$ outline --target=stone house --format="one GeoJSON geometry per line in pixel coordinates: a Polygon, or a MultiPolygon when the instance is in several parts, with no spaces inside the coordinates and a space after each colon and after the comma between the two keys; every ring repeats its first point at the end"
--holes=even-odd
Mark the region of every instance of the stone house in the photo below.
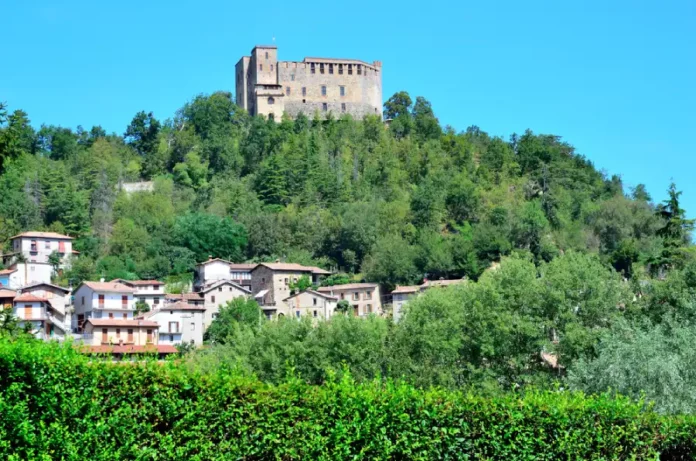
{"type": "Polygon", "coordinates": [[[338,301],[338,298],[329,294],[308,289],[285,298],[283,301],[288,307],[290,314],[298,318],[305,316],[309,316],[316,319],[330,319],[335,313],[338,301]]]}
{"type": "Polygon", "coordinates": [[[317,284],[323,276],[330,275],[330,272],[317,267],[305,266],[293,263],[260,263],[251,272],[251,292],[266,314],[289,315],[288,306],[282,301],[292,294],[291,286],[304,276],[308,276],[313,284],[317,284]]]}
{"type": "Polygon", "coordinates": [[[341,300],[347,300],[350,304],[353,315],[358,316],[363,316],[371,314],[382,315],[382,307],[380,289],[378,284],[374,283],[353,283],[349,284],[320,287],[317,291],[337,297],[341,300]]]}

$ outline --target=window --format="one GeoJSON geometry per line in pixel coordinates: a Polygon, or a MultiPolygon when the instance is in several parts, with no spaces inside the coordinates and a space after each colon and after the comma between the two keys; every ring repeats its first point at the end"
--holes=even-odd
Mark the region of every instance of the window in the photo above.
{"type": "Polygon", "coordinates": [[[338,71],[339,75],[342,75],[343,73],[343,64],[339,64],[338,67],[338,71]]]}
{"type": "Polygon", "coordinates": [[[128,329],[127,332],[127,341],[129,342],[133,342],[133,329],[128,329]]]}
{"type": "Polygon", "coordinates": [[[372,313],[372,306],[371,304],[367,304],[366,307],[366,313],[372,313]]]}
{"type": "Polygon", "coordinates": [[[345,96],[345,86],[340,86],[340,95],[341,97],[345,96]]]}
{"type": "Polygon", "coordinates": [[[357,75],[361,75],[361,65],[357,65],[357,75]]]}
{"type": "Polygon", "coordinates": [[[116,335],[117,339],[120,339],[120,333],[121,331],[118,327],[116,330],[116,335]]]}
{"type": "Polygon", "coordinates": [[[160,298],[158,297],[154,297],[153,300],[153,304],[156,305],[160,304],[160,298]]]}
{"type": "Polygon", "coordinates": [[[275,101],[274,102],[274,98],[269,96],[267,102],[269,105],[273,105],[275,101]]]}
{"type": "Polygon", "coordinates": [[[327,103],[322,103],[322,109],[323,111],[327,111],[328,110],[328,106],[327,103]]]}
{"type": "Polygon", "coordinates": [[[170,315],[173,315],[173,312],[175,311],[170,311],[170,315]]]}
{"type": "Polygon", "coordinates": [[[216,319],[218,317],[218,313],[213,313],[212,315],[212,319],[216,319]]]}
{"type": "Polygon", "coordinates": [[[329,64],[329,74],[333,74],[334,72],[334,68],[333,64],[329,64]]]}
{"type": "Polygon", "coordinates": [[[263,71],[263,65],[261,64],[259,64],[259,70],[262,71],[263,71]]]}
{"type": "Polygon", "coordinates": [[[219,288],[218,286],[218,291],[221,292],[222,292],[222,286],[220,286],[219,288]]]}
{"type": "Polygon", "coordinates": [[[321,86],[321,94],[322,96],[326,96],[327,94],[327,90],[326,86],[321,86]]]}
{"type": "Polygon", "coordinates": [[[211,296],[211,302],[214,303],[215,303],[215,296],[211,296]]]}
{"type": "Polygon", "coordinates": [[[36,240],[32,240],[31,242],[31,246],[30,251],[33,252],[37,252],[37,244],[36,240]]]}
{"type": "Polygon", "coordinates": [[[322,64],[324,63],[320,64],[320,73],[323,74],[324,74],[324,64],[322,64]]]}
{"type": "Polygon", "coordinates": [[[270,71],[273,72],[273,67],[274,67],[271,63],[270,67],[270,71]]]}
{"type": "Polygon", "coordinates": [[[85,298],[83,295],[81,298],[81,305],[84,305],[85,303],[85,298]]]}
{"type": "Polygon", "coordinates": [[[316,72],[315,68],[315,64],[311,62],[310,67],[311,74],[315,74],[316,72]]]}
{"type": "Polygon", "coordinates": [[[147,329],[146,332],[146,342],[148,343],[152,343],[153,341],[152,329],[147,329]]]}
{"type": "Polygon", "coordinates": [[[353,73],[353,71],[352,64],[348,64],[348,75],[352,75],[353,73]]]}
{"type": "Polygon", "coordinates": [[[127,314],[125,313],[123,313],[123,318],[124,320],[127,319],[127,314]]]}
{"type": "Polygon", "coordinates": [[[98,295],[98,299],[99,307],[103,308],[104,306],[105,298],[103,294],[99,294],[101,295],[98,295]]]}
{"type": "Polygon", "coordinates": [[[372,298],[372,292],[370,291],[366,291],[364,295],[364,299],[367,300],[371,300],[372,298]]]}
{"type": "Polygon", "coordinates": [[[295,81],[295,74],[291,74],[291,81],[295,81]]]}
{"type": "Polygon", "coordinates": [[[288,286],[289,284],[289,280],[290,279],[286,278],[284,280],[285,285],[288,286]]]}
{"type": "Polygon", "coordinates": [[[300,318],[301,314],[302,313],[298,310],[297,312],[296,310],[296,317],[299,318],[300,318]]]}
{"type": "Polygon", "coordinates": [[[191,322],[190,325],[190,329],[191,331],[195,331],[195,322],[191,322]]]}
{"type": "Polygon", "coordinates": [[[268,59],[269,57],[268,52],[265,52],[265,59],[268,59]]]}
{"type": "Polygon", "coordinates": [[[262,284],[265,283],[265,278],[262,278],[262,284]]]}
{"type": "Polygon", "coordinates": [[[169,322],[169,332],[172,333],[178,333],[179,331],[179,322],[174,321],[170,321],[172,322],[169,322]]]}
{"type": "Polygon", "coordinates": [[[286,95],[289,96],[290,96],[291,92],[291,88],[289,86],[287,87],[286,88],[286,95]]]}
{"type": "Polygon", "coordinates": [[[169,338],[170,341],[174,341],[174,336],[172,335],[170,335],[169,338]]]}
{"type": "Polygon", "coordinates": [[[231,287],[228,287],[228,291],[231,292],[233,291],[233,287],[229,286],[231,287]]]}
{"type": "Polygon", "coordinates": [[[122,295],[122,308],[127,308],[128,302],[128,296],[126,295],[122,295]]]}
{"type": "Polygon", "coordinates": [[[346,105],[347,104],[343,103],[342,102],[341,107],[342,112],[346,112],[346,105]]]}
{"type": "Polygon", "coordinates": [[[313,313],[313,317],[315,317],[315,319],[318,315],[318,314],[317,310],[314,310],[313,313]]]}
{"type": "Polygon", "coordinates": [[[272,113],[271,112],[268,116],[268,120],[273,121],[274,121],[274,114],[272,113]]]}
{"type": "Polygon", "coordinates": [[[49,241],[45,241],[45,249],[50,249],[50,243],[49,241]]]}
{"type": "Polygon", "coordinates": [[[302,87],[302,96],[305,97],[306,95],[306,87],[302,87]]]}
{"type": "Polygon", "coordinates": [[[63,241],[59,242],[59,253],[65,253],[65,242],[61,242],[63,241]]]}
{"type": "Polygon", "coordinates": [[[313,305],[316,306],[317,304],[317,299],[315,298],[313,298],[313,305]]]}
{"type": "Polygon", "coordinates": [[[353,293],[353,300],[355,301],[359,301],[360,299],[359,293],[358,292],[354,292],[356,293],[353,293]]]}
{"type": "Polygon", "coordinates": [[[113,319],[114,318],[114,314],[113,313],[109,313],[108,315],[109,319],[113,319]]]}

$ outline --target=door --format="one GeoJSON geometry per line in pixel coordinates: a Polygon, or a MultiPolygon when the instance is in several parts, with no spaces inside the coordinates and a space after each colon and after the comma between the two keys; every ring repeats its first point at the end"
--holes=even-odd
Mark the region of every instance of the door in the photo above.
{"type": "Polygon", "coordinates": [[[99,295],[98,296],[98,304],[100,308],[104,308],[105,296],[106,295],[101,294],[99,295]]]}
{"type": "Polygon", "coordinates": [[[152,329],[147,329],[147,337],[146,342],[148,343],[152,343],[153,339],[152,333],[152,329]]]}
{"type": "Polygon", "coordinates": [[[357,305],[353,305],[353,315],[355,316],[359,316],[359,306],[357,305]]]}
{"type": "Polygon", "coordinates": [[[123,295],[122,298],[122,308],[124,308],[124,309],[128,307],[128,297],[127,295],[123,295]]]}
{"type": "Polygon", "coordinates": [[[108,329],[104,328],[103,330],[102,328],[102,335],[101,342],[104,344],[108,343],[108,329]]]}
{"type": "Polygon", "coordinates": [[[32,307],[31,305],[27,306],[25,304],[24,311],[24,319],[26,320],[30,320],[32,317],[32,307]]]}
{"type": "Polygon", "coordinates": [[[127,340],[129,343],[133,343],[134,340],[133,335],[133,329],[128,329],[127,334],[127,340]]]}

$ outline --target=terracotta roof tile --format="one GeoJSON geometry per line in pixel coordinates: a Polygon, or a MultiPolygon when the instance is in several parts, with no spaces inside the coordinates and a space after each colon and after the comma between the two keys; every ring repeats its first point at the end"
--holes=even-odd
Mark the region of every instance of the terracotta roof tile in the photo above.
{"type": "Polygon", "coordinates": [[[169,345],[149,345],[145,346],[127,345],[107,345],[89,346],[85,345],[83,346],[79,346],[80,351],[84,353],[101,354],[122,354],[145,353],[150,353],[169,354],[178,352],[175,346],[169,345]]]}
{"type": "Polygon", "coordinates": [[[379,284],[373,283],[352,283],[348,284],[328,286],[318,288],[318,291],[322,292],[329,291],[340,291],[357,289],[372,288],[377,288],[379,284]]]}
{"type": "Polygon", "coordinates": [[[85,281],[81,284],[83,284],[95,291],[109,292],[120,293],[134,293],[134,289],[123,284],[116,282],[101,282],[85,281]]]}
{"type": "Polygon", "coordinates": [[[421,287],[417,286],[396,286],[396,288],[390,293],[394,294],[409,293],[414,293],[419,291],[421,287]]]}
{"type": "Polygon", "coordinates": [[[17,294],[15,291],[6,289],[1,289],[0,287],[0,298],[14,298],[18,295],[17,294]]]}
{"type": "Polygon", "coordinates": [[[200,305],[198,306],[192,305],[186,302],[182,301],[178,301],[173,303],[168,304],[160,308],[156,311],[149,311],[154,314],[159,311],[173,310],[196,311],[205,311],[205,307],[200,305]]]}
{"type": "Polygon", "coordinates": [[[2,269],[4,270],[0,270],[0,275],[8,275],[17,271],[17,269],[2,269]]]}
{"type": "Polygon", "coordinates": [[[166,294],[164,299],[171,300],[179,300],[204,301],[204,295],[199,292],[189,292],[191,293],[173,294],[166,294]]]}
{"type": "Polygon", "coordinates": [[[28,238],[41,238],[58,239],[62,239],[73,240],[73,237],[53,232],[45,232],[30,231],[21,233],[10,238],[10,240],[17,238],[23,237],[28,238]]]}
{"type": "Polygon", "coordinates": [[[311,266],[304,266],[300,264],[294,263],[261,263],[255,267],[264,266],[277,271],[309,272],[316,274],[328,275],[332,273],[325,270],[317,267],[311,266]]]}
{"type": "Polygon", "coordinates": [[[31,293],[23,293],[15,297],[14,301],[17,302],[48,302],[47,298],[38,297],[31,293]]]}
{"type": "Polygon", "coordinates": [[[144,320],[130,319],[125,320],[123,319],[111,319],[105,318],[97,319],[91,318],[86,320],[94,326],[104,326],[127,327],[131,326],[134,327],[159,327],[159,324],[157,322],[144,320]]]}
{"type": "Polygon", "coordinates": [[[126,285],[142,286],[157,285],[164,285],[164,282],[156,280],[131,280],[119,279],[115,279],[108,283],[120,283],[126,285]]]}

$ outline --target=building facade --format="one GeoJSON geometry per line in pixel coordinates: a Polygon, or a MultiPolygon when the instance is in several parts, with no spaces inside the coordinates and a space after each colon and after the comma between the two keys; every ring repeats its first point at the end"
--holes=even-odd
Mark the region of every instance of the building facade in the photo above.
{"type": "Polygon", "coordinates": [[[159,344],[164,345],[175,345],[184,343],[188,344],[201,345],[203,342],[203,336],[204,328],[203,323],[205,308],[202,306],[197,306],[191,305],[183,301],[179,301],[158,308],[147,313],[143,317],[144,319],[156,322],[159,326],[159,344]]]}
{"type": "Polygon", "coordinates": [[[121,283],[109,282],[98,282],[84,281],[74,292],[74,314],[72,320],[73,331],[80,333],[88,319],[133,320],[135,309],[135,290],[121,283]]]}
{"type": "Polygon", "coordinates": [[[291,285],[298,282],[301,277],[306,276],[316,285],[321,277],[331,273],[318,267],[311,267],[293,263],[277,263],[260,263],[252,271],[252,286],[251,292],[266,314],[289,315],[289,308],[283,300],[293,295],[291,285]]]}
{"type": "Polygon", "coordinates": [[[468,281],[464,279],[452,279],[448,280],[442,279],[429,281],[425,279],[424,283],[418,286],[397,286],[392,292],[392,301],[393,317],[394,321],[398,321],[402,318],[404,313],[403,308],[407,305],[410,300],[426,290],[434,288],[445,288],[451,286],[463,284],[468,281]]]}
{"type": "Polygon", "coordinates": [[[343,300],[349,301],[354,316],[363,316],[371,314],[382,315],[382,306],[379,285],[374,283],[354,283],[349,284],[320,287],[319,292],[331,295],[343,300]]]}
{"type": "Polygon", "coordinates": [[[322,292],[311,290],[307,290],[294,294],[284,300],[290,311],[297,319],[303,316],[309,316],[316,319],[328,319],[334,315],[338,302],[338,298],[322,292]]]}
{"type": "Polygon", "coordinates": [[[85,345],[92,346],[123,345],[139,346],[158,345],[158,335],[159,323],[150,320],[134,319],[90,318],[85,322],[83,340],[85,345]]]}
{"type": "Polygon", "coordinates": [[[216,317],[221,307],[225,306],[230,301],[239,297],[249,296],[251,294],[250,290],[229,280],[225,280],[209,286],[200,293],[203,295],[205,312],[204,317],[204,328],[207,329],[216,317]]]}
{"type": "Polygon", "coordinates": [[[244,108],[252,115],[259,115],[279,121],[284,113],[294,119],[300,112],[311,118],[316,114],[325,117],[330,113],[336,118],[349,113],[353,118],[361,119],[368,115],[382,116],[382,64],[378,60],[372,63],[351,59],[323,58],[305,58],[301,61],[279,61],[277,46],[256,46],[251,50],[251,55],[242,57],[236,65],[236,100],[238,105],[244,108]]]}
{"type": "Polygon", "coordinates": [[[134,289],[134,294],[136,302],[146,302],[151,309],[155,309],[164,303],[164,289],[165,285],[163,282],[155,280],[130,280],[116,279],[111,282],[114,283],[120,283],[134,289]]]}
{"type": "Polygon", "coordinates": [[[250,287],[251,283],[251,270],[258,264],[235,263],[217,258],[209,258],[208,260],[197,264],[194,273],[194,291],[200,291],[217,282],[229,280],[246,287],[250,287]]]}
{"type": "Polygon", "coordinates": [[[30,263],[41,263],[48,264],[50,255],[55,252],[60,255],[60,268],[63,269],[67,267],[70,258],[73,254],[72,242],[73,238],[69,236],[52,232],[25,232],[10,238],[13,252],[14,255],[20,254],[24,256],[25,260],[30,263]]]}

